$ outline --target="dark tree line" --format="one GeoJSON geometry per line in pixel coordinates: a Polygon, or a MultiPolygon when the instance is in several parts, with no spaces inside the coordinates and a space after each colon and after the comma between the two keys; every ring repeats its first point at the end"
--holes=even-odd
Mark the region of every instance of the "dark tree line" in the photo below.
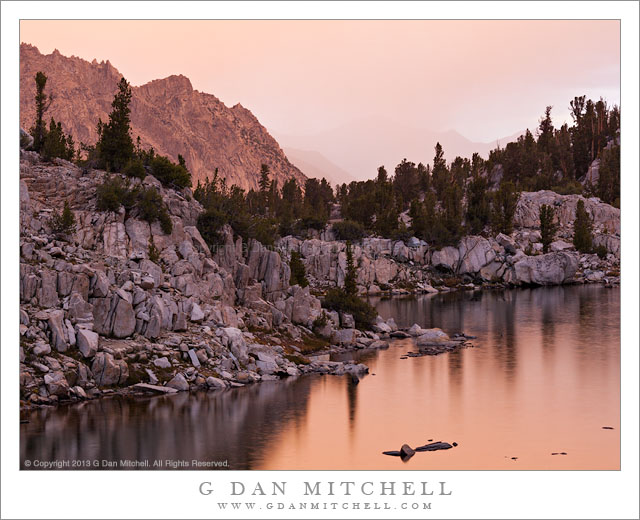
{"type": "Polygon", "coordinates": [[[213,245],[221,243],[223,239],[221,232],[225,224],[230,225],[234,233],[246,239],[253,238],[269,246],[278,235],[299,234],[309,229],[322,230],[327,224],[334,199],[332,188],[326,180],[306,179],[303,192],[294,179],[287,180],[279,190],[276,180],[270,178],[269,165],[263,164],[259,173],[259,190],[245,190],[235,185],[229,187],[225,179],[219,175],[217,168],[211,178],[207,178],[203,184],[199,180],[193,195],[203,206],[205,211],[198,218],[198,228],[207,242],[213,245]]]}
{"type": "MultiPolygon", "coordinates": [[[[403,158],[391,175],[380,165],[376,179],[337,185],[334,191],[326,180],[308,179],[302,187],[292,178],[279,187],[265,163],[257,173],[259,188],[246,191],[236,186],[229,186],[216,169],[212,177],[195,186],[194,197],[205,206],[197,224],[205,239],[212,244],[220,242],[222,225],[229,224],[237,235],[270,244],[278,235],[303,234],[309,229],[322,230],[329,220],[333,204],[340,204],[343,221],[335,223],[334,232],[340,240],[357,240],[370,233],[395,239],[414,235],[437,247],[456,243],[463,234],[478,234],[489,230],[508,234],[513,231],[513,219],[520,192],[550,189],[560,193],[578,193],[597,196],[606,202],[619,206],[620,188],[620,112],[618,106],[608,107],[604,99],[594,102],[581,95],[569,103],[574,124],[555,128],[551,118],[551,106],[546,107],[535,134],[528,130],[515,141],[491,151],[486,161],[476,153],[470,159],[459,157],[447,164],[442,146],[436,143],[431,164],[415,163],[403,158]],[[599,159],[599,175],[596,184],[583,186],[580,182],[595,159],[599,159]],[[401,217],[404,212],[411,218],[408,226],[401,217]]],[[[72,136],[65,134],[60,123],[51,119],[48,129],[44,117],[52,98],[45,93],[47,76],[40,71],[36,76],[36,120],[30,132],[34,139],[33,147],[47,159],[61,157],[84,165],[141,179],[150,172],[167,187],[180,189],[191,185],[191,175],[182,156],[175,163],[151,149],[143,151],[139,136],[135,144],[131,136],[130,117],[131,87],[124,77],[119,81],[108,122],[97,122],[98,141],[92,146],[83,145],[76,152],[72,136]]],[[[111,178],[101,192],[105,201],[123,191],[111,178]]],[[[160,218],[150,214],[149,219],[162,218],[168,230],[167,218],[160,211],[160,218]]],[[[114,207],[114,203],[104,202],[103,207],[114,207]]],[[[152,193],[145,200],[155,200],[152,193]]]]}
{"type": "Polygon", "coordinates": [[[620,111],[618,106],[609,107],[603,99],[595,102],[581,95],[570,102],[570,109],[573,122],[572,127],[565,124],[558,129],[554,128],[551,118],[551,106],[547,107],[537,129],[537,139],[529,130],[515,141],[507,144],[504,148],[498,148],[490,152],[488,163],[489,169],[501,164],[505,179],[514,183],[523,191],[551,190],[561,193],[583,193],[583,187],[578,181],[586,175],[590,166],[595,159],[600,159],[601,170],[604,165],[604,173],[595,185],[587,187],[588,194],[594,194],[609,204],[619,206],[619,165],[620,149],[618,140],[620,128],[620,111]]]}

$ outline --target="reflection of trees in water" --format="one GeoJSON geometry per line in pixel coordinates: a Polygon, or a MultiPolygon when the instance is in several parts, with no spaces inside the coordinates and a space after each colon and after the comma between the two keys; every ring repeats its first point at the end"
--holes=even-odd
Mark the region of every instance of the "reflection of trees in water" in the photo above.
{"type": "Polygon", "coordinates": [[[267,383],[223,392],[190,394],[184,393],[163,397],[136,399],[117,398],[35,411],[29,415],[29,423],[21,427],[21,459],[59,460],[68,459],[109,460],[129,459],[138,460],[174,459],[189,460],[229,460],[229,469],[251,469],[260,461],[264,452],[277,434],[293,424],[297,427],[306,414],[310,391],[315,375],[267,383]]]}
{"type": "Polygon", "coordinates": [[[355,427],[355,423],[357,404],[357,384],[349,380],[346,385],[348,408],[349,421],[350,431],[355,427]]]}
{"type": "Polygon", "coordinates": [[[534,297],[536,304],[541,310],[541,331],[543,352],[547,352],[552,351],[555,344],[555,328],[564,298],[562,292],[558,292],[557,288],[552,288],[543,298],[538,291],[534,291],[534,297]]]}
{"type": "Polygon", "coordinates": [[[584,356],[596,357],[603,361],[609,358],[611,351],[610,346],[614,338],[619,347],[620,335],[620,290],[608,289],[598,285],[584,286],[576,295],[573,316],[578,315],[578,325],[575,332],[580,341],[580,353],[584,356]]]}
{"type": "Polygon", "coordinates": [[[460,350],[449,354],[448,353],[447,363],[449,375],[450,388],[457,394],[459,394],[462,387],[463,377],[463,365],[464,351],[460,350]]]}
{"type": "Polygon", "coordinates": [[[503,369],[508,382],[513,382],[517,366],[517,359],[516,314],[516,309],[519,298],[527,299],[527,294],[522,290],[517,291],[502,291],[492,294],[490,306],[491,310],[491,334],[493,345],[493,352],[499,364],[503,369]]]}

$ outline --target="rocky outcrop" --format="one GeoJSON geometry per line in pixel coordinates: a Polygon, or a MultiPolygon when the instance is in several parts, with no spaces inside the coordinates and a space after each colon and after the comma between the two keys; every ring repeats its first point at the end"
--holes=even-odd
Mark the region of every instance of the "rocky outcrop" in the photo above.
{"type": "Polygon", "coordinates": [[[22,151],[21,172],[22,196],[20,285],[21,391],[28,405],[46,405],[65,400],[94,398],[114,391],[168,393],[197,389],[220,389],[315,371],[334,374],[361,373],[363,369],[337,362],[331,366],[307,360],[298,347],[314,335],[311,331],[317,319],[326,312],[326,339],[355,348],[386,346],[378,334],[355,331],[353,316],[322,310],[320,300],[307,289],[289,285],[290,272],[287,257],[254,241],[244,245],[227,228],[228,251],[220,247],[213,254],[194,225],[202,207],[185,191],[166,190],[150,175],[143,182],[158,187],[173,223],[173,233],[165,235],[158,225],[138,220],[134,214],[98,212],[95,206],[95,189],[104,180],[104,172],[94,171],[85,176],[77,166],[59,160],[52,164],[41,163],[35,153],[22,151]],[[61,207],[68,200],[76,220],[75,231],[63,242],[50,233],[49,217],[53,208],[61,207]],[[154,242],[159,254],[150,259],[149,240],[154,242]],[[341,324],[347,331],[339,338],[341,324]]]}
{"type": "Polygon", "coordinates": [[[522,192],[514,215],[514,224],[516,228],[529,229],[539,229],[539,215],[540,207],[545,204],[553,208],[560,228],[559,233],[571,230],[575,217],[575,213],[578,200],[583,200],[586,210],[593,219],[595,233],[605,233],[620,236],[620,210],[602,202],[597,198],[588,198],[578,195],[560,195],[551,191],[540,191],[536,192],[522,192]]]}
{"type": "MultiPolygon", "coordinates": [[[[132,88],[131,116],[132,136],[140,136],[142,146],[168,156],[176,163],[178,154],[183,156],[193,176],[194,186],[198,180],[203,180],[217,168],[229,185],[236,184],[245,189],[257,188],[261,164],[268,163],[273,177],[281,187],[287,179],[294,178],[302,185],[306,179],[302,172],[291,163],[275,140],[250,111],[238,104],[229,108],[214,96],[194,90],[189,79],[183,76],[171,76],[132,88]]],[[[36,47],[23,43],[20,47],[20,120],[23,128],[30,128],[35,118],[35,74],[41,70],[48,76],[47,91],[54,94],[54,100],[46,115],[61,122],[66,132],[71,133],[76,143],[94,144],[97,138],[96,126],[99,119],[106,122],[121,74],[108,62],[89,62],[76,57],[64,57],[57,50],[48,55],[41,54],[36,47]]]]}
{"type": "MultiPolygon", "coordinates": [[[[452,285],[474,287],[469,284],[541,285],[593,281],[595,276],[591,271],[609,272],[608,277],[602,277],[602,281],[616,281],[620,250],[620,211],[596,198],[585,199],[576,195],[562,196],[548,190],[534,193],[523,193],[517,208],[515,220],[516,231],[510,236],[499,234],[495,236],[468,236],[461,239],[458,244],[435,249],[414,237],[405,241],[368,237],[353,246],[353,256],[358,269],[357,282],[362,293],[375,294],[385,291],[400,293],[412,291],[435,292],[450,289],[452,285]],[[598,267],[574,250],[572,242],[575,207],[581,198],[594,221],[594,245],[601,245],[607,250],[606,258],[601,258],[598,267]],[[555,207],[559,228],[549,251],[563,255],[542,256],[542,246],[539,225],[539,208],[543,203],[555,207]],[[585,261],[590,267],[584,269],[585,261]]],[[[340,241],[286,237],[278,241],[277,245],[287,257],[293,251],[299,252],[311,283],[316,287],[343,286],[346,267],[345,243],[340,241]]]]}
{"type": "Polygon", "coordinates": [[[572,255],[564,252],[547,253],[540,256],[527,257],[515,263],[513,283],[518,284],[553,285],[558,285],[572,281],[578,267],[578,260],[576,255],[572,255]]]}

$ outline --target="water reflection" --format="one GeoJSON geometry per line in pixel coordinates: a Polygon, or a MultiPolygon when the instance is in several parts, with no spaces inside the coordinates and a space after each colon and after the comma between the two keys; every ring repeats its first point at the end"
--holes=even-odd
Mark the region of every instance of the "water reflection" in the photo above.
{"type": "Polygon", "coordinates": [[[28,424],[21,425],[21,458],[33,460],[115,460],[119,459],[228,461],[229,469],[615,469],[619,467],[619,290],[594,286],[490,292],[474,292],[374,301],[383,317],[393,317],[401,325],[438,326],[448,332],[463,332],[477,336],[475,348],[435,357],[400,359],[414,347],[412,340],[398,340],[387,350],[344,355],[368,364],[372,373],[356,385],[348,377],[308,376],[215,393],[137,399],[111,399],[31,412],[28,424]],[[459,442],[457,449],[417,455],[404,465],[380,452],[405,444],[420,445],[429,439],[459,442]],[[549,455],[564,450],[568,456],[549,455]]]}

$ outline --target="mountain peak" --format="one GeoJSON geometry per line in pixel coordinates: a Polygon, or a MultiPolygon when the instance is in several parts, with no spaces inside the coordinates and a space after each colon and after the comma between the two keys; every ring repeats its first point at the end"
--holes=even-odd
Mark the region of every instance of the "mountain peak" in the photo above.
{"type": "Polygon", "coordinates": [[[166,83],[177,90],[181,90],[189,92],[193,92],[193,87],[191,81],[185,75],[180,74],[178,75],[172,75],[168,77],[157,81],[162,81],[166,83]]]}
{"type": "MultiPolygon", "coordinates": [[[[183,155],[191,172],[194,185],[208,176],[217,168],[229,185],[236,184],[245,189],[257,188],[261,164],[268,163],[272,178],[281,186],[291,177],[304,184],[306,177],[300,170],[290,163],[279,145],[249,110],[238,104],[230,109],[214,96],[194,90],[190,79],[180,73],[132,88],[131,117],[131,136],[140,137],[143,148],[153,147],[158,153],[177,161],[178,154],[183,155]]],[[[33,46],[22,44],[21,49],[20,76],[20,122],[25,129],[31,127],[35,118],[35,74],[42,70],[48,77],[46,92],[53,94],[54,100],[46,115],[60,121],[66,132],[71,133],[75,141],[91,144],[97,140],[96,125],[98,119],[107,120],[118,82],[122,76],[109,62],[86,61],[80,58],[64,56],[56,51],[49,55],[43,55],[33,46]]]]}

